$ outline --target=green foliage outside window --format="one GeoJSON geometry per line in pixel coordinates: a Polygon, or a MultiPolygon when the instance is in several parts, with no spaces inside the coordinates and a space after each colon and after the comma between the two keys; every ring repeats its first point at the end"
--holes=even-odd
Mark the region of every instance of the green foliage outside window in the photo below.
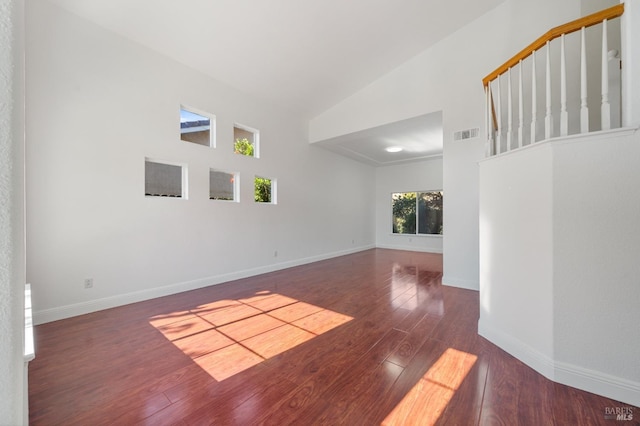
{"type": "MultiPolygon", "coordinates": [[[[267,203],[272,203],[272,180],[270,179],[256,176],[254,182],[254,198],[256,202],[267,203]]],[[[246,138],[236,138],[234,145],[234,153],[249,156],[254,156],[254,145],[246,138]]]]}
{"type": "Polygon", "coordinates": [[[392,194],[393,206],[393,233],[406,234],[416,234],[416,192],[412,193],[400,193],[392,194]]]}
{"type": "Polygon", "coordinates": [[[396,193],[392,194],[392,212],[393,216],[392,233],[397,234],[443,234],[443,191],[432,191],[430,192],[418,192],[396,193]]]}
{"type": "Polygon", "coordinates": [[[234,146],[234,153],[249,156],[254,156],[254,147],[252,143],[246,138],[236,139],[234,146]]]}
{"type": "Polygon", "coordinates": [[[271,179],[264,178],[256,176],[254,184],[255,190],[255,202],[271,203],[272,201],[271,195],[272,183],[271,179]]]}

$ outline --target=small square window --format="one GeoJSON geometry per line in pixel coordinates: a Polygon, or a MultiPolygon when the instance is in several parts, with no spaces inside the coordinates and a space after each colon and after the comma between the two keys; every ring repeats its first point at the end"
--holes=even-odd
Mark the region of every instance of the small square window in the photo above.
{"type": "Polygon", "coordinates": [[[216,200],[237,201],[238,178],[237,174],[220,171],[211,169],[209,174],[210,192],[210,199],[216,200]]]}
{"type": "Polygon", "coordinates": [[[145,195],[155,197],[163,197],[186,198],[185,184],[186,180],[186,168],[180,165],[169,164],[145,159],[145,195]]]}
{"type": "Polygon", "coordinates": [[[273,179],[257,176],[255,176],[254,183],[254,196],[255,202],[264,203],[276,204],[276,181],[273,179]]]}
{"type": "Polygon", "coordinates": [[[259,158],[259,133],[257,130],[244,126],[236,124],[234,127],[234,152],[237,154],[259,158]]]}
{"type": "Polygon", "coordinates": [[[189,142],[210,147],[215,147],[214,139],[215,129],[215,119],[202,113],[197,113],[192,110],[181,107],[180,112],[180,136],[182,141],[189,142]]]}

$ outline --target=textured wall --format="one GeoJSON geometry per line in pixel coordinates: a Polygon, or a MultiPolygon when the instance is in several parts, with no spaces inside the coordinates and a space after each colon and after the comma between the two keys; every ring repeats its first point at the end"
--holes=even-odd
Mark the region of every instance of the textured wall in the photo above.
{"type": "Polygon", "coordinates": [[[23,381],[23,358],[22,354],[23,316],[24,269],[23,194],[22,187],[23,161],[23,99],[21,59],[22,51],[22,18],[23,2],[16,0],[0,0],[0,342],[0,424],[14,425],[23,423],[22,411],[23,381]]]}

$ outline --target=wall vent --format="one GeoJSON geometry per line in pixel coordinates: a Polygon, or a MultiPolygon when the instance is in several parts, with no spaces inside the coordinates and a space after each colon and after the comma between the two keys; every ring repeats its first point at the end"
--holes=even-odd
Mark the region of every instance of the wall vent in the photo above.
{"type": "Polygon", "coordinates": [[[472,128],[474,129],[469,129],[455,132],[454,135],[454,140],[457,141],[469,139],[477,137],[479,134],[479,128],[472,128]]]}

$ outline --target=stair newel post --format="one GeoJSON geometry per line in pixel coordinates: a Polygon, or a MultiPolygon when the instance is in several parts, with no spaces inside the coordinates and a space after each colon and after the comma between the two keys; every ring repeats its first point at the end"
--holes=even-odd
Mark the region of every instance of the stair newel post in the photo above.
{"type": "Polygon", "coordinates": [[[560,43],[561,47],[560,60],[560,95],[561,99],[560,120],[560,136],[567,136],[568,132],[568,123],[567,100],[566,68],[565,39],[565,34],[562,33],[560,43]]]}
{"type": "Polygon", "coordinates": [[[523,84],[522,69],[523,63],[521,59],[519,62],[519,75],[518,90],[519,94],[518,105],[518,146],[520,149],[523,145],[523,125],[524,119],[523,114],[524,116],[523,103],[523,84]]]}
{"type": "Polygon", "coordinates": [[[512,72],[512,68],[509,68],[507,73],[508,73],[507,101],[507,144],[506,149],[507,151],[511,150],[512,146],[513,115],[512,98],[512,81],[511,76],[512,72]]]}
{"type": "Polygon", "coordinates": [[[553,130],[552,132],[553,120],[551,106],[551,81],[550,52],[550,43],[548,40],[546,43],[546,76],[545,80],[546,84],[546,104],[545,127],[545,139],[550,139],[552,136],[553,130]]]}
{"type": "Polygon", "coordinates": [[[601,117],[601,124],[602,130],[609,130],[611,126],[610,123],[610,114],[609,91],[608,60],[608,50],[607,27],[607,18],[602,23],[602,73],[601,71],[602,79],[602,94],[601,117]]]}
{"type": "Polygon", "coordinates": [[[531,136],[530,143],[532,144],[536,142],[537,111],[537,91],[536,82],[537,78],[536,71],[536,51],[534,50],[531,55],[532,57],[532,78],[531,82],[532,94],[532,109],[531,132],[531,136]]]}
{"type": "Polygon", "coordinates": [[[580,128],[581,133],[589,133],[589,117],[587,99],[587,70],[586,47],[586,31],[585,27],[582,27],[581,32],[581,98],[580,121],[580,128]]]}

